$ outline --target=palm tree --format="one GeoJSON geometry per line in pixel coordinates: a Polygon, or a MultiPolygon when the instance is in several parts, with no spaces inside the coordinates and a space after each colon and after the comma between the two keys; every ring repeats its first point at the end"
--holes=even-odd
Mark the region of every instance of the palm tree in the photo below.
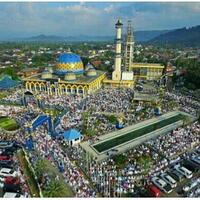
{"type": "Polygon", "coordinates": [[[44,197],[61,197],[65,196],[65,187],[61,181],[56,180],[52,180],[49,184],[45,189],[43,193],[44,195],[44,197]]]}
{"type": "Polygon", "coordinates": [[[39,180],[41,178],[46,171],[47,165],[47,164],[44,159],[42,159],[38,160],[38,162],[36,164],[35,168],[35,172],[39,180]]]}

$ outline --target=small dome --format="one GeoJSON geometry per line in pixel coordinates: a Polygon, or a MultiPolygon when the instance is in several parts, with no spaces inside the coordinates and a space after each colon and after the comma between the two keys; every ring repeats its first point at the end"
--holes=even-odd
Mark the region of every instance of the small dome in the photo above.
{"type": "Polygon", "coordinates": [[[96,70],[94,68],[90,68],[87,72],[87,76],[96,76],[97,74],[96,70]]]}
{"type": "Polygon", "coordinates": [[[53,73],[53,71],[52,67],[48,67],[49,72],[52,73],[53,73]]]}
{"type": "Polygon", "coordinates": [[[76,80],[76,76],[75,73],[71,72],[69,72],[65,75],[64,79],[67,81],[71,81],[76,80]]]}
{"type": "Polygon", "coordinates": [[[86,71],[90,69],[93,69],[94,68],[92,64],[88,63],[85,68],[86,71]]]}
{"type": "Polygon", "coordinates": [[[42,73],[42,77],[40,78],[45,79],[51,79],[52,78],[52,74],[46,67],[42,73]]]}

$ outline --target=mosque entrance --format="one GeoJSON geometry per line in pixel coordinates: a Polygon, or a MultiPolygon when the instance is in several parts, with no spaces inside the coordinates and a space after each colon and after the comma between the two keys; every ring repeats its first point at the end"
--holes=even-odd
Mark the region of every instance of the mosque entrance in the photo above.
{"type": "Polygon", "coordinates": [[[25,91],[22,97],[22,98],[21,102],[22,100],[22,105],[27,107],[28,105],[32,105],[32,106],[41,108],[42,104],[41,106],[41,101],[31,92],[30,91],[26,91],[26,93],[25,91]]]}

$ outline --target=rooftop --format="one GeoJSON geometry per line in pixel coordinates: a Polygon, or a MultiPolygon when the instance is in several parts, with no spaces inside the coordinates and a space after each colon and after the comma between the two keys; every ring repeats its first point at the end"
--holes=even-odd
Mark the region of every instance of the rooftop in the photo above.
{"type": "Polygon", "coordinates": [[[69,129],[68,131],[64,132],[64,134],[63,135],[65,140],[73,140],[81,137],[81,135],[79,131],[75,129],[69,129]]]}
{"type": "Polygon", "coordinates": [[[95,80],[102,75],[106,73],[105,72],[97,70],[96,69],[97,75],[98,76],[90,77],[85,75],[81,75],[76,77],[76,80],[70,81],[68,81],[64,80],[64,76],[53,74],[52,79],[48,79],[48,80],[41,79],[41,74],[34,75],[24,79],[24,80],[28,81],[26,80],[38,81],[36,80],[44,81],[44,82],[48,81],[52,82],[51,81],[63,83],[77,83],[75,84],[82,83],[80,84],[87,83],[85,84],[90,83],[95,80]]]}
{"type": "Polygon", "coordinates": [[[160,68],[164,68],[164,65],[157,63],[133,63],[132,66],[132,68],[137,67],[149,67],[160,68]]]}
{"type": "Polygon", "coordinates": [[[18,85],[20,83],[18,81],[11,79],[13,78],[7,75],[4,75],[0,77],[0,89],[4,89],[4,90],[12,88],[18,85]]]}

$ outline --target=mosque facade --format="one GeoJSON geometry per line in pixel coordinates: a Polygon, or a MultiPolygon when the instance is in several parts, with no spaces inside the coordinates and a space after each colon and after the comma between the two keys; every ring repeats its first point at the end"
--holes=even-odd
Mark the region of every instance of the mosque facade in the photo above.
{"type": "Polygon", "coordinates": [[[54,68],[46,68],[42,73],[34,75],[24,79],[25,83],[26,90],[33,92],[33,93],[42,92],[46,93],[50,95],[57,94],[55,95],[70,94],[89,94],[97,90],[102,87],[102,82],[106,75],[105,72],[100,71],[95,69],[92,65],[88,63],[85,68],[84,66],[80,57],[81,56],[71,53],[63,53],[58,57],[58,62],[54,68]]]}

